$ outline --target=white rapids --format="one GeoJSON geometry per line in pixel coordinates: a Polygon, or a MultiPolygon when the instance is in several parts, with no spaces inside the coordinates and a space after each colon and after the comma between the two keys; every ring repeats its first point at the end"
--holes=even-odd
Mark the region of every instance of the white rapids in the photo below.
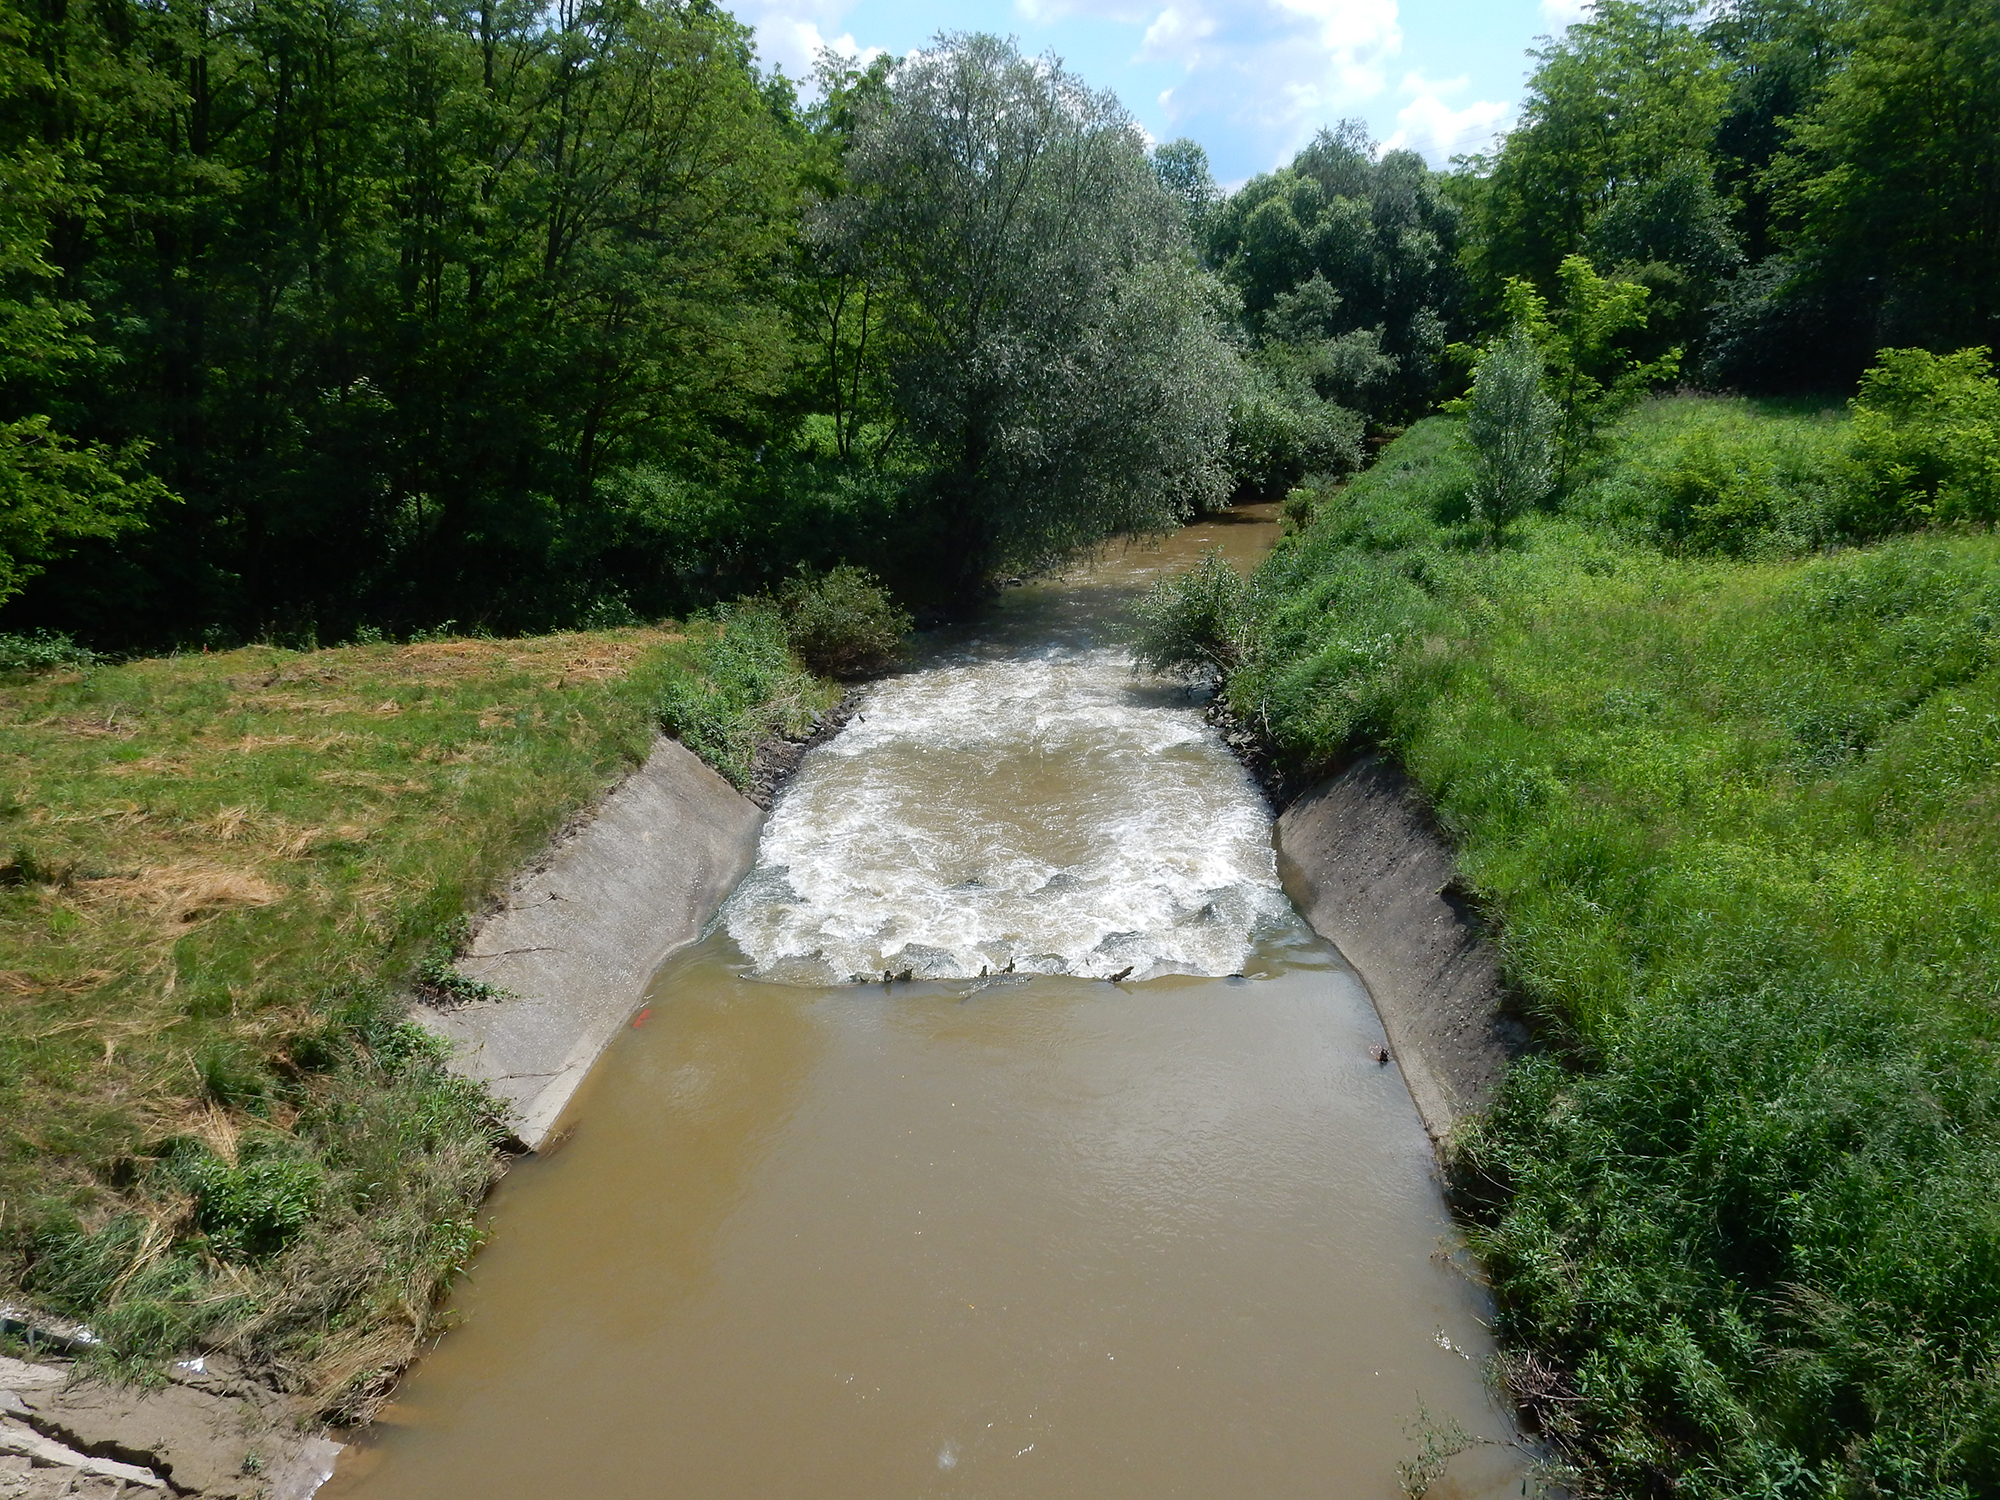
{"type": "Polygon", "coordinates": [[[780,801],[763,836],[756,868],[723,911],[728,932],[764,978],[804,984],[881,979],[885,972],[939,980],[1007,971],[1085,976],[1225,975],[1241,970],[1261,930],[1294,920],[1278,883],[1267,813],[1255,788],[1180,686],[1137,674],[1126,652],[1078,645],[985,653],[976,645],[958,656],[879,684],[843,733],[814,753],[780,801]]]}

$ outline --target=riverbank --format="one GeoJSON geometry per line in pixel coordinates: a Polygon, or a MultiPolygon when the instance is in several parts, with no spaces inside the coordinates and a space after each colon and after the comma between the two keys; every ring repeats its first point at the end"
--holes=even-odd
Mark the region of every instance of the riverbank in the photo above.
{"type": "MultiPolygon", "coordinates": [[[[807,735],[840,694],[788,665],[718,683],[726,627],[588,632],[512,641],[454,639],[297,652],[266,648],[89,666],[0,682],[0,756],[8,768],[0,916],[0,1297],[90,1324],[84,1369],[125,1378],[182,1355],[224,1352],[297,1415],[339,1421],[365,1416],[434,1324],[441,1295],[478,1244],[477,1209],[517,1128],[504,1099],[453,1072],[442,1040],[406,1019],[413,996],[438,1017],[491,1005],[498,987],[456,962],[488,901],[573,818],[654,755],[662,703],[677,694],[723,740],[807,735]]],[[[713,795],[755,810],[704,766],[713,795]]]]}
{"type": "Polygon", "coordinates": [[[1671,1481],[1731,1494],[1808,1473],[1870,1493],[1957,1493],[1995,1483],[2000,1324],[1992,1310],[1986,1206],[2000,1187],[2000,1098],[1991,1067],[2000,856],[1992,811],[2000,792],[2000,544],[1989,531],[1907,536],[1826,553],[1811,538],[1840,504],[1840,417],[1685,399],[1647,407],[1619,434],[1601,475],[1554,514],[1528,518],[1493,550],[1465,511],[1466,470],[1448,418],[1419,424],[1348,488],[1318,497],[1314,522],[1263,570],[1247,662],[1228,686],[1236,715],[1265,724],[1295,777],[1375,744],[1403,766],[1457,848],[1462,897],[1495,919],[1504,977],[1550,1049],[1511,1068],[1490,1113],[1456,1141],[1454,1188],[1496,1286],[1505,1366],[1517,1396],[1594,1487],[1620,1493],[1671,1481]]]}
{"type": "Polygon", "coordinates": [[[1253,563],[1278,531],[1269,513],[1226,517],[1005,593],[979,621],[925,638],[909,668],[871,689],[861,718],[812,758],[773,812],[753,870],[706,939],[669,960],[568,1117],[561,1152],[523,1161],[493,1200],[497,1235],[452,1301],[464,1324],[430,1350],[336,1475],[327,1500],[411,1500],[464,1489],[497,1498],[644,1492],[662,1476],[699,1495],[941,1493],[1150,1497],[1168,1491],[1392,1495],[1423,1406],[1439,1444],[1455,1426],[1484,1441],[1453,1463],[1456,1492],[1493,1500],[1520,1492],[1512,1429],[1482,1384],[1484,1294],[1437,1248],[1453,1238],[1428,1142],[1398,1072],[1376,1062],[1385,1036],[1354,973],[1294,916],[1278,887],[1268,811],[1179,685],[1131,672],[1129,606],[1146,582],[1216,546],[1253,563]]]}

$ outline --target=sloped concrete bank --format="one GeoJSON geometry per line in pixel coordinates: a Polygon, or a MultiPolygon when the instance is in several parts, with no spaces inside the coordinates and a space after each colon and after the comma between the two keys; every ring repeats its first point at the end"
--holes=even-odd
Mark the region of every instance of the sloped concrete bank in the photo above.
{"type": "Polygon", "coordinates": [[[1433,1140],[1443,1143],[1461,1118],[1486,1106],[1507,1066],[1528,1044],[1527,1030],[1504,1012],[1498,954],[1459,882],[1450,846],[1417,788],[1384,756],[1370,755],[1301,794],[1278,818],[1274,833],[1281,879],[1288,894],[1315,930],[1335,944],[1358,971],[1371,994],[1416,1105],[1433,1140]]]}
{"type": "Polygon", "coordinates": [[[506,1105],[517,1140],[528,1150],[539,1150],[599,1055],[635,1010],[652,975],[672,952],[696,938],[753,862],[765,814],[681,743],[662,737],[647,761],[556,843],[542,861],[517,877],[498,907],[479,924],[458,969],[500,992],[500,998],[451,1008],[419,1007],[419,1022],[452,1044],[454,1070],[485,1085],[506,1105]]]}
{"type": "MultiPolygon", "coordinates": [[[[458,968],[495,989],[497,998],[447,1009],[419,1004],[415,1019],[453,1044],[453,1069],[488,1086],[505,1107],[520,1145],[538,1150],[605,1046],[631,1016],[653,974],[673,951],[697,938],[753,861],[765,813],[680,743],[661,737],[646,762],[561,835],[478,925],[458,968]]],[[[331,1473],[341,1444],[301,1428],[299,1408],[218,1355],[174,1364],[158,1387],[109,1384],[83,1376],[68,1355],[95,1341],[88,1331],[24,1310],[0,1306],[0,1331],[39,1350],[31,1361],[0,1356],[0,1500],[194,1495],[206,1500],[306,1500],[331,1473]]],[[[796,764],[796,756],[763,779],[767,798],[796,764]]]]}

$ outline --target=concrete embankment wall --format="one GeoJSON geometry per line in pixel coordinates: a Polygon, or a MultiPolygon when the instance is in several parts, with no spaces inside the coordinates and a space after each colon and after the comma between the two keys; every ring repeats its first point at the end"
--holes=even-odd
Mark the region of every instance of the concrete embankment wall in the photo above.
{"type": "Polygon", "coordinates": [[[502,999],[443,1010],[420,1007],[420,1022],[453,1044],[455,1070],[486,1085],[508,1106],[515,1134],[529,1150],[540,1148],[599,1055],[636,1009],[653,974],[674,950],[696,939],[753,862],[764,813],[679,742],[661,738],[645,765],[612,790],[589,817],[560,839],[543,861],[517,878],[496,910],[479,925],[458,966],[463,973],[506,992],[502,999]]]}
{"type": "Polygon", "coordinates": [[[1420,1114],[1433,1138],[1443,1142],[1459,1119],[1486,1106],[1506,1066],[1527,1042],[1525,1029],[1504,1013],[1498,957],[1475,912],[1460,894],[1451,849],[1418,790],[1391,762],[1374,754],[1300,796],[1279,818],[1274,833],[1285,890],[1315,929],[1339,948],[1367,984],[1420,1114]]]}

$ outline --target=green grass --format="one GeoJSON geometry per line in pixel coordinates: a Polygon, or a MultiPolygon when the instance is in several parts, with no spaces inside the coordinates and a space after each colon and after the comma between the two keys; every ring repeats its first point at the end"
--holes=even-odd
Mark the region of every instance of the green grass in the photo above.
{"type": "MultiPolygon", "coordinates": [[[[126,1365],[197,1347],[232,1349],[335,1419],[365,1414],[432,1325],[439,1297],[477,1244],[476,1208],[499,1166],[496,1119],[481,1092],[446,1072],[436,1044],[404,1019],[411,990],[450,988],[467,918],[578,807],[647,753],[665,697],[713,697],[707,673],[729,659],[728,632],[706,626],[687,639],[661,630],[625,629],[509,641],[455,639],[298,652],[267,648],[68,668],[0,679],[0,1293],[88,1320],[126,1365]]],[[[782,656],[762,684],[824,694],[782,656]]],[[[731,726],[778,712],[762,701],[735,707],[731,726]]]]}
{"type": "Polygon", "coordinates": [[[773,735],[798,736],[839,699],[839,689],[805,669],[788,644],[786,622],[776,606],[762,599],[722,607],[713,617],[693,622],[679,656],[688,669],[670,675],[655,702],[662,725],[742,790],[750,787],[758,745],[773,735]]]}
{"type": "Polygon", "coordinates": [[[2000,1494],[2000,1093],[1992,1053],[2000,1022],[2000,540],[1987,529],[1907,536],[1865,548],[1822,550],[1840,532],[1842,417],[1685,398],[1651,405],[1628,421],[1604,469],[1557,514],[1528,518],[1498,550],[1485,547],[1465,508],[1466,469],[1449,419],[1420,423],[1352,486],[1327,495],[1257,579],[1252,659],[1228,684],[1238,714],[1263,720],[1296,770],[1325,771],[1368,742],[1393,748],[1459,841],[1460,864],[1499,920],[1508,982],[1551,1045],[1512,1071],[1495,1110],[1457,1146],[1452,1181],[1498,1294],[1504,1362],[1517,1392],[1581,1473],[1580,1493],[1781,1496],[2000,1494]],[[1748,481],[1694,526],[1687,473],[1733,468],[1748,481]]]}

